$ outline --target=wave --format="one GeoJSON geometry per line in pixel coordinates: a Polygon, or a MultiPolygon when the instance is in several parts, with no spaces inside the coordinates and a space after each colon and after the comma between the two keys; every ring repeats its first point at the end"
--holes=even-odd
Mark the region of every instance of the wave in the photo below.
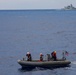
{"type": "Polygon", "coordinates": [[[70,63],[75,64],[76,64],[76,61],[74,61],[70,63]]]}

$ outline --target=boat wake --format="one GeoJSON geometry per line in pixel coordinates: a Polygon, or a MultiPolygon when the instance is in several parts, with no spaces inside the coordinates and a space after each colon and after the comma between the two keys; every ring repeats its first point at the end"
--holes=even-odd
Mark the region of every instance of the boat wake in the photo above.
{"type": "Polygon", "coordinates": [[[66,70],[68,70],[76,72],[76,68],[74,67],[69,67],[71,68],[66,68],[66,70]]]}
{"type": "Polygon", "coordinates": [[[74,61],[70,63],[75,64],[76,64],[76,61],[74,61]]]}

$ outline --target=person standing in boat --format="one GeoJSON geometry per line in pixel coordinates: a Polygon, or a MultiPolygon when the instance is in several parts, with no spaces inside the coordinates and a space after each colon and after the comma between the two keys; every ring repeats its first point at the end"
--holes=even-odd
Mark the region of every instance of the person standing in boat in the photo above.
{"type": "Polygon", "coordinates": [[[29,53],[28,51],[26,55],[27,57],[27,61],[31,61],[32,59],[30,51],[29,53]]]}
{"type": "Polygon", "coordinates": [[[43,55],[44,54],[40,53],[40,61],[43,61],[43,55]]]}
{"type": "Polygon", "coordinates": [[[51,54],[51,55],[55,62],[57,60],[56,51],[53,51],[51,54]]]}
{"type": "Polygon", "coordinates": [[[51,54],[51,57],[53,60],[54,56],[53,57],[54,50],[51,54]]]}

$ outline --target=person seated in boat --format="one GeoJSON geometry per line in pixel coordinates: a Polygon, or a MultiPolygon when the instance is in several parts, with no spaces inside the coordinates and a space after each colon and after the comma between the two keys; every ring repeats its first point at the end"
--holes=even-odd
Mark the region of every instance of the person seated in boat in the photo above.
{"type": "Polygon", "coordinates": [[[28,51],[26,55],[27,57],[27,61],[31,61],[32,59],[30,51],[29,53],[28,51]]]}
{"type": "Polygon", "coordinates": [[[40,61],[43,61],[43,55],[44,54],[40,53],[40,61]]]}
{"type": "Polygon", "coordinates": [[[51,59],[50,54],[47,54],[47,60],[50,61],[51,59]]]}
{"type": "Polygon", "coordinates": [[[51,54],[53,60],[56,61],[57,60],[56,51],[53,51],[51,54]]]}
{"type": "Polygon", "coordinates": [[[66,60],[65,53],[63,50],[62,55],[63,56],[62,59],[65,60],[66,60]]]}

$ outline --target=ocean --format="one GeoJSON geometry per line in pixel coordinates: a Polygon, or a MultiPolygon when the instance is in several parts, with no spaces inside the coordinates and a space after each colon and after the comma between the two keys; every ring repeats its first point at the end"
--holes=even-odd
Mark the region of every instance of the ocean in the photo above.
{"type": "Polygon", "coordinates": [[[76,41],[76,11],[71,10],[67,11],[63,10],[0,10],[0,75],[76,75],[76,41]],[[44,57],[44,59],[46,58],[46,54],[51,54],[52,50],[53,52],[55,50],[57,53],[57,58],[62,58],[62,53],[64,50],[68,52],[69,53],[67,57],[66,55],[67,60],[70,60],[71,62],[70,67],[59,68],[53,69],[44,69],[42,70],[38,68],[30,71],[22,70],[20,65],[17,62],[18,59],[23,59],[21,58],[26,57],[26,53],[29,51],[31,54],[33,59],[39,59],[39,54],[42,53],[43,53],[44,57]]]}

